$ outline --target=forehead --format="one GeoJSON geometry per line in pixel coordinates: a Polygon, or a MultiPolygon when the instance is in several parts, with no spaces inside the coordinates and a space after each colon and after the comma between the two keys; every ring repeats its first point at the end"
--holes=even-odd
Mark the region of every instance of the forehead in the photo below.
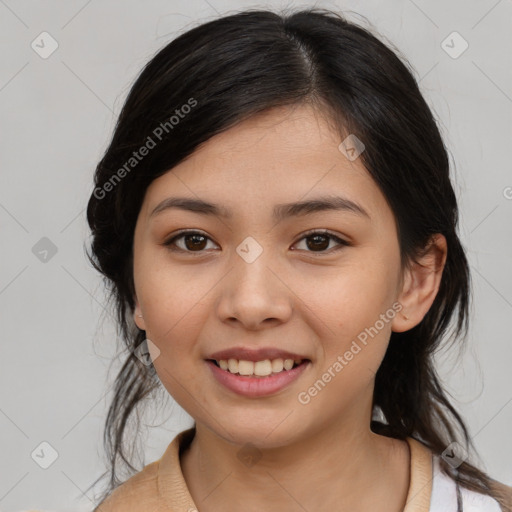
{"type": "Polygon", "coordinates": [[[161,201],[170,196],[180,195],[222,204],[224,209],[237,214],[251,212],[260,215],[264,206],[301,201],[320,196],[340,195],[361,205],[369,212],[373,211],[376,217],[390,214],[386,200],[359,158],[352,161],[338,148],[343,139],[322,116],[310,106],[278,107],[258,114],[211,138],[201,145],[188,157],[169,172],[153,181],[146,192],[145,207],[148,216],[161,201]]]}

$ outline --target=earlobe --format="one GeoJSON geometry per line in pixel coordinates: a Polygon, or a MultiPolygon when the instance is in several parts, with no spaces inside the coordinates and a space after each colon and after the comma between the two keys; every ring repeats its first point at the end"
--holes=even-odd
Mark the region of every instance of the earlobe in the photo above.
{"type": "Polygon", "coordinates": [[[430,242],[416,262],[412,262],[406,273],[402,288],[398,300],[403,306],[402,313],[395,317],[392,324],[392,332],[403,332],[411,329],[420,323],[429,310],[436,296],[439,289],[447,255],[447,246],[445,237],[441,234],[436,234],[431,237],[430,242]]]}
{"type": "Polygon", "coordinates": [[[135,299],[135,307],[133,315],[134,321],[138,328],[142,330],[146,330],[146,328],[142,313],[137,299],[135,299]]]}

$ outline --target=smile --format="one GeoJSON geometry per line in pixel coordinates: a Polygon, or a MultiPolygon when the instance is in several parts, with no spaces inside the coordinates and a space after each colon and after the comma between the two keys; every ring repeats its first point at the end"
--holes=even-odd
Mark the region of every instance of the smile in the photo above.
{"type": "Polygon", "coordinates": [[[299,377],[310,365],[311,361],[307,359],[302,360],[284,359],[279,358],[274,360],[252,361],[231,359],[227,360],[206,360],[207,364],[218,382],[235,393],[249,397],[258,397],[267,396],[276,393],[289,385],[299,377]]]}
{"type": "Polygon", "coordinates": [[[287,359],[277,358],[272,360],[268,359],[257,361],[239,360],[231,358],[228,360],[223,359],[214,361],[221,369],[229,371],[230,373],[248,376],[253,376],[263,377],[280,373],[283,371],[288,371],[297,366],[302,362],[302,359],[287,359]]]}

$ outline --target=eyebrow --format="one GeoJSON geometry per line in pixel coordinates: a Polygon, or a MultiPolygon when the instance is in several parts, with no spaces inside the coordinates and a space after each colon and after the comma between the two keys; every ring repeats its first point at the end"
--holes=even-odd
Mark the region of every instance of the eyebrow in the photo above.
{"type": "MultiPolygon", "coordinates": [[[[279,204],[274,207],[273,214],[274,220],[279,221],[290,217],[307,215],[325,211],[344,211],[366,217],[371,220],[371,218],[367,211],[359,204],[347,198],[336,196],[327,196],[305,201],[291,203],[279,204]]],[[[205,215],[211,215],[222,218],[229,219],[233,218],[233,213],[225,207],[198,199],[185,197],[169,197],[158,204],[150,214],[150,218],[168,209],[179,209],[205,215]]]]}

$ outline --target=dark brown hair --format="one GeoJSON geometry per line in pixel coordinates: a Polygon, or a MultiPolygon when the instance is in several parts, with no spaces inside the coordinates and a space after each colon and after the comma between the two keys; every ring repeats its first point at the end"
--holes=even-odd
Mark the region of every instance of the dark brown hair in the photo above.
{"type": "MultiPolygon", "coordinates": [[[[374,409],[382,411],[386,421],[372,421],[371,427],[374,432],[402,440],[409,436],[419,440],[436,454],[441,454],[452,441],[474,450],[467,428],[443,390],[433,363],[433,356],[443,340],[466,341],[470,298],[470,273],[465,253],[457,234],[458,212],[456,197],[450,181],[448,155],[435,120],[418,87],[409,63],[366,29],[346,20],[342,15],[325,9],[313,8],[292,13],[250,10],[219,18],[185,32],[165,46],[148,62],[131,88],[116,125],[113,137],[95,172],[95,187],[87,206],[87,218],[92,234],[92,255],[87,254],[93,266],[102,274],[115,306],[120,335],[126,346],[126,359],[115,381],[114,397],[106,420],[104,440],[110,463],[110,480],[106,495],[121,483],[115,474],[118,456],[135,472],[125,454],[123,437],[133,411],[160,385],[153,365],[145,366],[133,352],[146,338],[133,322],[134,294],[132,243],[135,224],[147,187],[153,180],[167,172],[213,136],[258,113],[279,106],[313,105],[341,134],[355,134],[366,146],[360,158],[387,200],[396,218],[403,268],[416,259],[438,232],[447,239],[447,259],[437,297],[421,323],[404,333],[392,333],[389,346],[376,377],[373,401],[374,409]],[[135,151],[148,142],[148,136],[158,143],[143,158],[127,166],[135,151]]],[[[463,487],[495,497],[504,505],[504,498],[487,475],[466,460],[455,470],[441,457],[442,469],[463,487]]]]}

